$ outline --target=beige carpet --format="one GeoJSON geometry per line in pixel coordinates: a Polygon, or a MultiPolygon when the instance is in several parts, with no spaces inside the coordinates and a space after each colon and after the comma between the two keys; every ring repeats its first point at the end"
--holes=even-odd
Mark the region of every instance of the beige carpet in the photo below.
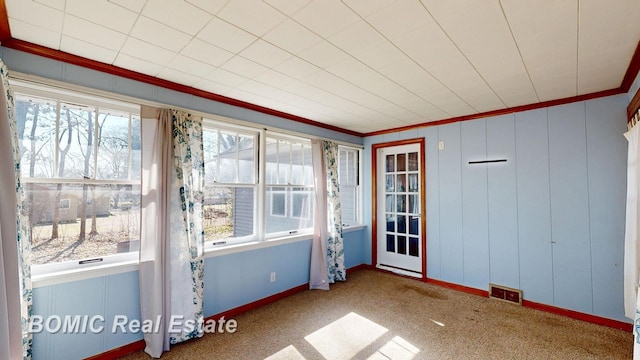
{"type": "MultiPolygon", "coordinates": [[[[563,317],[495,300],[467,294],[425,283],[372,270],[360,270],[350,274],[347,282],[333,285],[330,291],[306,291],[235,317],[238,323],[238,331],[232,334],[207,334],[202,338],[175,346],[162,359],[421,359],[632,359],[633,338],[631,333],[563,317]]],[[[125,359],[150,359],[144,352],[128,355],[125,359]]]]}

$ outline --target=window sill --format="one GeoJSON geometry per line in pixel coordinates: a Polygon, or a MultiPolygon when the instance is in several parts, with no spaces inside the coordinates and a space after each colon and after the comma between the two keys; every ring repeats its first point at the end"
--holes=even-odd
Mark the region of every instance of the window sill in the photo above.
{"type": "MultiPolygon", "coordinates": [[[[312,232],[307,234],[303,234],[284,237],[280,237],[263,241],[254,241],[236,244],[225,245],[205,249],[205,258],[220,256],[225,255],[258,249],[286,244],[301,241],[311,240],[313,236],[312,232]]],[[[353,225],[351,226],[343,227],[343,234],[364,229],[367,225],[353,225]]]]}
{"type": "Polygon", "coordinates": [[[93,278],[117,274],[139,270],[139,263],[137,259],[127,261],[81,268],[72,269],[44,274],[32,276],[32,284],[33,288],[43,287],[65,283],[93,278]]]}

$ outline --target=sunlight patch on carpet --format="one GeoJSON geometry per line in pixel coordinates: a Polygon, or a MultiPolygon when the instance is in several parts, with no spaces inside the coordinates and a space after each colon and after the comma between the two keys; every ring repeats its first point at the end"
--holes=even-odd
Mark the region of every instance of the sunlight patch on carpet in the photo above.
{"type": "Polygon", "coordinates": [[[292,345],[291,345],[264,359],[267,360],[278,360],[283,359],[292,360],[306,360],[304,356],[292,345]]]}
{"type": "Polygon", "coordinates": [[[401,337],[396,336],[384,345],[374,354],[367,360],[387,359],[402,360],[408,360],[412,359],[419,353],[419,349],[414,346],[410,343],[401,337]]]}
{"type": "Polygon", "coordinates": [[[325,359],[347,359],[355,357],[359,352],[365,349],[388,331],[388,329],[370,320],[352,312],[324,327],[306,336],[305,340],[311,344],[325,359]]]}

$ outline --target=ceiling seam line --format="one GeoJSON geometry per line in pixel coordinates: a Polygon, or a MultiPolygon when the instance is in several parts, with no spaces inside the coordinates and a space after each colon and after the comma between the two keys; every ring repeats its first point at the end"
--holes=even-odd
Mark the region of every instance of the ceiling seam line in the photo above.
{"type": "MultiPolygon", "coordinates": [[[[432,77],[438,83],[448,90],[461,101],[467,105],[475,111],[480,111],[463,99],[456,93],[440,80],[410,56],[406,52],[401,49],[392,41],[388,37],[383,34],[373,25],[354,10],[347,4],[342,0],[340,1],[363,21],[373,29],[381,36],[390,44],[426,73],[432,77]]],[[[395,83],[406,90],[448,115],[453,117],[453,115],[438,106],[434,104],[430,101],[399,84],[394,81],[383,74],[372,68],[360,60],[354,57],[358,61],[371,69],[377,73],[395,83]]]]}
{"type": "Polygon", "coordinates": [[[508,106],[502,98],[482,75],[480,71],[475,67],[471,61],[457,44],[449,35],[444,29],[440,23],[426,7],[421,0],[420,3],[428,14],[431,16],[435,23],[442,32],[451,42],[469,64],[476,72],[480,78],[484,81],[487,86],[500,101],[506,109],[508,106]]]}
{"type": "Polygon", "coordinates": [[[502,4],[502,0],[498,1],[501,11],[507,25],[510,34],[515,46],[517,50],[522,64],[536,96],[536,98],[540,103],[540,98],[529,71],[526,65],[521,51],[516,39],[509,21],[506,15],[504,8],[502,4]]]}

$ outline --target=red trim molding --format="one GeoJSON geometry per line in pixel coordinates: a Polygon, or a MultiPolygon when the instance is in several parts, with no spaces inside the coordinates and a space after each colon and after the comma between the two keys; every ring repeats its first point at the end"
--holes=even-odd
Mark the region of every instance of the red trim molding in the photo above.
{"type": "Polygon", "coordinates": [[[11,38],[11,34],[6,7],[5,0],[0,0],[0,42],[4,42],[6,40],[11,38]]]}
{"type": "Polygon", "coordinates": [[[636,92],[634,96],[631,100],[627,108],[627,121],[631,121],[631,120],[636,112],[640,109],[640,87],[636,92]]]}
{"type": "MultiPolygon", "coordinates": [[[[633,328],[633,324],[584,313],[548,305],[535,302],[523,299],[522,306],[575,319],[626,331],[631,332],[633,328]]],[[[425,282],[455,290],[467,293],[484,297],[489,297],[488,291],[433,279],[428,278],[425,282]]]]}
{"type": "Polygon", "coordinates": [[[622,82],[620,88],[623,92],[628,92],[630,89],[635,79],[640,71],[640,42],[638,42],[636,49],[628,67],[622,82]]]}
{"type": "Polygon", "coordinates": [[[363,136],[372,136],[398,132],[417,129],[418,128],[442,125],[452,123],[472,120],[489,117],[502,115],[531,110],[582,101],[625,93],[620,88],[616,88],[567,98],[552,100],[532,104],[524,105],[502,109],[499,109],[481,113],[465,115],[457,117],[411,125],[383,130],[366,133],[363,136]]]}
{"type": "Polygon", "coordinates": [[[144,340],[140,340],[111,350],[106,352],[89,357],[85,358],[85,360],[108,360],[117,359],[126,355],[140,351],[144,350],[146,346],[146,342],[144,340]]]}
{"type": "Polygon", "coordinates": [[[626,331],[632,332],[633,328],[633,324],[589,314],[561,308],[549,305],[534,302],[523,299],[523,306],[530,308],[547,312],[567,317],[601,325],[626,331]]]}

